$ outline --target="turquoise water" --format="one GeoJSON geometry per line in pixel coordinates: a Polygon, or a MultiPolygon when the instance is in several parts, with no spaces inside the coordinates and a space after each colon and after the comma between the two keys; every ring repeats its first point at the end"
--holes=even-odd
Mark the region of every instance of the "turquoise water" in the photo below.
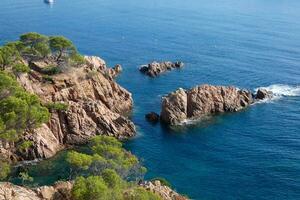
{"type": "MultiPolygon", "coordinates": [[[[117,81],[134,94],[135,107],[132,118],[138,128],[138,136],[125,144],[127,148],[143,159],[148,171],[147,178],[161,176],[167,178],[179,192],[184,193],[195,199],[220,199],[224,200],[239,199],[266,199],[293,200],[300,199],[300,22],[300,2],[296,0],[132,0],[125,1],[109,0],[56,0],[52,6],[46,4],[41,0],[0,0],[0,43],[16,39],[22,32],[35,31],[47,34],[58,34],[67,36],[74,41],[81,53],[101,56],[112,66],[118,63],[123,64],[124,72],[117,81]],[[145,121],[144,114],[151,111],[159,112],[161,96],[179,87],[188,88],[201,83],[233,85],[243,88],[254,89],[261,86],[269,87],[279,96],[272,101],[255,105],[248,109],[238,113],[219,116],[204,123],[173,130],[163,126],[150,124],[145,121]],[[137,70],[137,66],[155,60],[183,60],[186,64],[183,70],[176,70],[154,79],[143,76],[137,70]]],[[[46,176],[39,179],[47,179],[46,176]]]]}

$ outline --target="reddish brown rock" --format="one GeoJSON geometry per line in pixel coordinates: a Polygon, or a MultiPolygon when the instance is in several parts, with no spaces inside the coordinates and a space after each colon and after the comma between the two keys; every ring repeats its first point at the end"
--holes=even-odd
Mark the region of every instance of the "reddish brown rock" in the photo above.
{"type": "MultiPolygon", "coordinates": [[[[111,69],[106,68],[105,62],[101,59],[97,57],[85,57],[87,64],[81,67],[71,67],[63,72],[52,76],[53,82],[47,83],[41,81],[42,74],[33,70],[28,74],[21,74],[17,77],[18,81],[26,90],[39,96],[43,103],[63,103],[68,105],[68,109],[59,111],[51,110],[51,119],[47,124],[43,124],[40,128],[25,134],[25,140],[33,141],[33,146],[25,152],[19,153],[22,156],[18,159],[24,159],[29,160],[33,159],[48,158],[52,156],[67,145],[72,144],[81,144],[86,142],[92,137],[96,135],[106,135],[113,136],[120,139],[131,137],[135,135],[135,126],[126,116],[132,110],[133,104],[133,100],[131,94],[114,81],[111,76],[105,74],[111,69]]],[[[4,152],[7,156],[14,155],[14,150],[12,146],[6,146],[0,143],[0,152],[4,152]],[[11,150],[6,152],[7,148],[11,150]]],[[[116,66],[113,70],[118,74],[121,70],[121,66],[116,66]]],[[[41,62],[36,62],[37,65],[41,62]]]]}
{"type": "MultiPolygon", "coordinates": [[[[163,98],[162,102],[161,119],[165,122],[171,125],[179,124],[183,122],[188,119],[194,119],[198,120],[207,115],[226,112],[235,112],[240,110],[252,104],[256,101],[253,94],[248,90],[241,90],[235,87],[231,86],[220,86],[204,85],[200,85],[186,91],[182,89],[179,89],[169,94],[163,98]]],[[[264,95],[260,95],[258,99],[260,100],[270,96],[264,95]]]]}
{"type": "Polygon", "coordinates": [[[175,191],[173,190],[169,187],[162,184],[159,180],[154,180],[156,181],[145,181],[141,183],[140,182],[140,186],[144,187],[145,189],[154,193],[158,195],[163,199],[161,200],[188,200],[188,198],[179,194],[175,191]]]}

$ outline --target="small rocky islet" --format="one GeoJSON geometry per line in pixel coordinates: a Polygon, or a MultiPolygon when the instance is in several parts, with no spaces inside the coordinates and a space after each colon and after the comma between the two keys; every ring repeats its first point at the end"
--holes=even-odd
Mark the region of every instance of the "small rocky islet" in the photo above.
{"type": "MultiPolygon", "coordinates": [[[[199,121],[204,117],[210,115],[221,113],[232,112],[236,112],[243,109],[248,107],[253,104],[259,101],[272,98],[273,93],[264,89],[260,89],[255,93],[253,93],[249,90],[241,90],[236,87],[232,86],[218,86],[203,84],[187,90],[180,88],[175,91],[168,94],[162,98],[162,103],[161,107],[160,120],[165,123],[171,125],[179,125],[183,123],[188,120],[194,120],[199,121]]],[[[147,115],[158,116],[158,114],[152,112],[147,115]]]]}
{"type": "Polygon", "coordinates": [[[146,65],[142,65],[139,69],[140,72],[151,77],[155,77],[159,75],[168,71],[170,71],[174,69],[178,69],[183,67],[184,65],[184,63],[180,61],[172,62],[168,61],[162,62],[157,62],[155,61],[146,65]]]}

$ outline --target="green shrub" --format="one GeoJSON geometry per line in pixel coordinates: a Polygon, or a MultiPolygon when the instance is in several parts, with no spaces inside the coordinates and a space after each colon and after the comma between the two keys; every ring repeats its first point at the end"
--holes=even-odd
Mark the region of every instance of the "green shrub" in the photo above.
{"type": "Polygon", "coordinates": [[[30,69],[27,65],[20,63],[16,64],[12,67],[13,72],[16,73],[27,73],[31,70],[30,69]]]}
{"type": "Polygon", "coordinates": [[[48,75],[44,75],[42,76],[43,82],[53,83],[52,84],[54,83],[54,79],[50,76],[48,75]]]}
{"type": "Polygon", "coordinates": [[[156,194],[153,193],[141,187],[137,187],[132,190],[134,191],[130,191],[124,194],[124,200],[162,200],[162,198],[156,194]]]}
{"type": "Polygon", "coordinates": [[[3,161],[0,160],[0,180],[5,180],[8,176],[10,174],[11,170],[10,166],[7,162],[3,161]]]}
{"type": "Polygon", "coordinates": [[[41,72],[44,74],[49,75],[54,75],[58,74],[62,72],[60,68],[57,66],[48,66],[44,68],[43,68],[41,72]]]}
{"type": "Polygon", "coordinates": [[[42,106],[40,101],[38,97],[25,91],[18,83],[14,78],[5,72],[0,72],[0,135],[0,139],[7,141],[13,142],[18,140],[19,136],[23,134],[25,130],[31,130],[38,127],[49,120],[50,115],[47,108],[42,106]]]}
{"type": "Polygon", "coordinates": [[[19,178],[22,182],[22,186],[23,185],[26,183],[33,182],[34,179],[27,173],[29,172],[22,172],[19,174],[19,178]]]}
{"type": "Polygon", "coordinates": [[[20,151],[24,151],[31,147],[33,144],[33,142],[31,141],[23,141],[19,146],[18,144],[18,148],[20,151]]]}
{"type": "Polygon", "coordinates": [[[51,111],[66,111],[68,109],[68,105],[64,103],[61,103],[57,102],[59,103],[53,102],[55,103],[47,103],[45,106],[51,111]]]}
{"type": "Polygon", "coordinates": [[[78,177],[75,181],[74,185],[72,189],[72,197],[76,200],[106,200],[110,199],[109,196],[109,192],[108,188],[105,183],[105,182],[101,177],[97,176],[91,176],[87,178],[82,177],[78,177]]]}
{"type": "Polygon", "coordinates": [[[72,55],[70,59],[71,59],[71,64],[77,66],[79,66],[85,64],[86,62],[83,56],[77,53],[73,55],[72,55]]]}

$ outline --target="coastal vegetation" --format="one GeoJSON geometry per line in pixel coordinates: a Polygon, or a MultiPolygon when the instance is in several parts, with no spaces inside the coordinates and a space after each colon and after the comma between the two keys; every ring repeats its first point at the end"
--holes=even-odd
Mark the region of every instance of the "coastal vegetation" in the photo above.
{"type": "MultiPolygon", "coordinates": [[[[27,91],[19,84],[20,78],[29,76],[37,77],[41,84],[47,85],[54,84],[55,76],[65,72],[65,68],[78,67],[85,64],[85,58],[80,55],[72,42],[66,38],[59,36],[47,36],[37,33],[32,32],[21,35],[18,41],[6,43],[0,49],[0,148],[8,150],[8,156],[0,159],[0,180],[10,181],[15,177],[20,185],[29,186],[34,185],[34,179],[31,175],[27,167],[15,167],[17,157],[25,160],[30,158],[25,156],[37,143],[32,138],[35,131],[43,125],[48,124],[53,113],[61,113],[69,110],[69,105],[67,101],[42,101],[42,97],[27,91]]],[[[143,167],[138,158],[123,148],[122,142],[113,137],[101,135],[94,137],[88,141],[83,151],[71,150],[67,152],[64,162],[67,163],[68,171],[67,178],[57,179],[64,181],[73,181],[73,187],[71,191],[72,199],[77,200],[87,199],[144,200],[157,200],[162,198],[156,194],[143,188],[139,183],[143,179],[147,169],[143,167]]],[[[99,71],[93,70],[94,76],[98,76],[99,71]]]]}

